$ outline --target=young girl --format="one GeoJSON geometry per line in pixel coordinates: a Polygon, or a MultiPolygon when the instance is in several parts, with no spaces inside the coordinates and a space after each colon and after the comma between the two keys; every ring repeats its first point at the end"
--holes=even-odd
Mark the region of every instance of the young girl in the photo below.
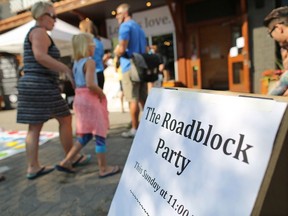
{"type": "Polygon", "coordinates": [[[95,147],[99,169],[99,177],[102,178],[113,175],[119,172],[120,170],[119,166],[108,166],[106,163],[106,143],[105,138],[107,134],[109,123],[107,105],[107,100],[101,88],[97,84],[97,80],[95,72],[95,63],[91,57],[93,54],[95,49],[95,45],[93,42],[93,35],[88,33],[80,33],[82,34],[76,35],[72,38],[72,42],[75,62],[74,61],[73,72],[76,89],[75,90],[75,96],[73,106],[76,117],[76,125],[77,141],[70,151],[65,159],[58,165],[56,165],[56,170],[68,173],[75,173],[72,162],[72,158],[95,136],[96,140],[96,147],[95,147]]]}

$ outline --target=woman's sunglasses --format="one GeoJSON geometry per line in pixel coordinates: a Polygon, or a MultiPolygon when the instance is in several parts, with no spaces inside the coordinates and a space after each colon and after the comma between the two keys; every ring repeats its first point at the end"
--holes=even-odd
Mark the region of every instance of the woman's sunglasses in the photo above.
{"type": "Polygon", "coordinates": [[[43,16],[46,15],[50,17],[55,20],[56,20],[57,16],[55,14],[51,13],[44,13],[43,16]]]}

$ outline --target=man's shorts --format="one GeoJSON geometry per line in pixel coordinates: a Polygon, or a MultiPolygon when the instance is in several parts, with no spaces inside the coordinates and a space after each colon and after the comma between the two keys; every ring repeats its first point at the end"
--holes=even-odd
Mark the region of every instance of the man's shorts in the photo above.
{"type": "MultiPolygon", "coordinates": [[[[125,97],[127,101],[146,101],[147,95],[147,83],[145,82],[135,82],[130,79],[131,68],[130,70],[124,73],[123,74],[122,81],[124,97],[125,97]]],[[[134,67],[130,67],[135,69],[137,69],[134,67]]]]}

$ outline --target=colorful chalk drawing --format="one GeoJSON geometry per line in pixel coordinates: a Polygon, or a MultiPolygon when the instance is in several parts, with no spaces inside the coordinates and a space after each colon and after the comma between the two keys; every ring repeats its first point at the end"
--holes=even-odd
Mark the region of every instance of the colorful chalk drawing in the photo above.
{"type": "MultiPolygon", "coordinates": [[[[27,131],[7,131],[3,130],[5,131],[0,131],[0,160],[1,160],[24,151],[25,151],[25,140],[27,133],[27,131]]],[[[59,136],[59,132],[48,132],[42,131],[40,134],[39,145],[41,145],[45,143],[50,140],[59,136]]]]}

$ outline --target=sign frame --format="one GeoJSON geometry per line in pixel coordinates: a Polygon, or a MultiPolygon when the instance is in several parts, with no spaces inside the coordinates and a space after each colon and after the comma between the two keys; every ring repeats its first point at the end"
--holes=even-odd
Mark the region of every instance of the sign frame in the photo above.
{"type": "MultiPolygon", "coordinates": [[[[268,164],[262,169],[262,173],[264,172],[264,177],[262,178],[263,174],[261,175],[260,182],[260,186],[258,194],[256,190],[256,198],[254,203],[251,203],[253,207],[251,211],[251,206],[250,204],[251,215],[273,215],[287,215],[288,211],[286,204],[288,200],[287,185],[288,176],[287,170],[288,160],[287,155],[288,145],[288,137],[287,133],[288,129],[288,109],[287,104],[284,108],[282,104],[281,114],[279,114],[277,127],[278,128],[274,127],[274,134],[275,138],[272,147],[271,145],[271,141],[269,141],[270,149],[270,153],[268,158],[268,164]],[[277,197],[277,201],[275,201],[275,197],[277,197]]],[[[174,90],[180,90],[185,91],[206,93],[213,94],[217,94],[235,96],[252,98],[256,98],[262,100],[273,100],[277,102],[288,102],[288,98],[278,97],[270,97],[261,95],[249,94],[245,94],[226,92],[203,90],[196,90],[176,88],[171,88],[174,90]]],[[[271,103],[264,103],[268,105],[271,103]]],[[[134,157],[135,160],[135,154],[134,157]]],[[[259,188],[259,182],[258,185],[259,188]]]]}

